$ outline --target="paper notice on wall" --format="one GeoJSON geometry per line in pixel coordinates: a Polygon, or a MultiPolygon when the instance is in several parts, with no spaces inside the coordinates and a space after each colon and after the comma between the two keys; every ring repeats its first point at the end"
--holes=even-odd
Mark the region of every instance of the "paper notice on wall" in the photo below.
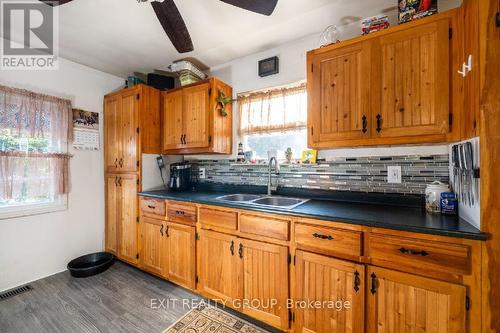
{"type": "Polygon", "coordinates": [[[77,150],[87,150],[96,151],[100,149],[99,117],[99,115],[97,112],[93,112],[85,111],[77,109],[73,109],[73,129],[74,133],[73,142],[73,148],[77,150]]]}

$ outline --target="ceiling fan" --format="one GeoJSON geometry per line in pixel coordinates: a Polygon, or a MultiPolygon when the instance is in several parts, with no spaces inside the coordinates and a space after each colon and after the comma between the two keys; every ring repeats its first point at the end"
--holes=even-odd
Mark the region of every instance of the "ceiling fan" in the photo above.
{"type": "MultiPolygon", "coordinates": [[[[179,53],[186,53],[194,50],[193,44],[185,23],[178,9],[173,0],[135,0],[139,2],[150,2],[162,26],[172,43],[179,53]]],[[[263,15],[270,16],[273,12],[277,4],[278,0],[219,0],[221,1],[234,6],[263,15]]],[[[51,6],[57,6],[65,4],[73,0],[39,0],[51,6]]]]}

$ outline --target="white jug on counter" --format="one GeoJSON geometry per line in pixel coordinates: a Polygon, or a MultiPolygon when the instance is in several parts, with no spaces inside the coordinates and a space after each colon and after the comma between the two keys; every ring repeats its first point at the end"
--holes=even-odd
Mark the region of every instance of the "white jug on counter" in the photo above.
{"type": "Polygon", "coordinates": [[[426,199],[426,210],[430,213],[440,213],[440,205],[441,193],[447,192],[451,191],[449,185],[438,181],[434,181],[426,187],[425,193],[426,199]]]}

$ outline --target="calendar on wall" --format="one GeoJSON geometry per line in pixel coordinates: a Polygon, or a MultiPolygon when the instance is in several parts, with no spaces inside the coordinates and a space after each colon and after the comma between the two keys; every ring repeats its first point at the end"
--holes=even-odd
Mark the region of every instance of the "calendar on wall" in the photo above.
{"type": "Polygon", "coordinates": [[[83,150],[96,151],[100,149],[99,117],[99,114],[96,112],[91,112],[78,109],[73,109],[73,148],[79,150],[83,150]]]}

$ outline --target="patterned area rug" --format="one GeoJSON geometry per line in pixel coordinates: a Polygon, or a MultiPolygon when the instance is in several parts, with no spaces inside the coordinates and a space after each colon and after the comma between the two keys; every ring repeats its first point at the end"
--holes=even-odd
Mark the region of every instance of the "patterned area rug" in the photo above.
{"type": "Polygon", "coordinates": [[[269,333],[267,331],[257,327],[250,323],[213,306],[202,304],[200,306],[190,311],[183,317],[166,330],[163,333],[269,333]]]}

